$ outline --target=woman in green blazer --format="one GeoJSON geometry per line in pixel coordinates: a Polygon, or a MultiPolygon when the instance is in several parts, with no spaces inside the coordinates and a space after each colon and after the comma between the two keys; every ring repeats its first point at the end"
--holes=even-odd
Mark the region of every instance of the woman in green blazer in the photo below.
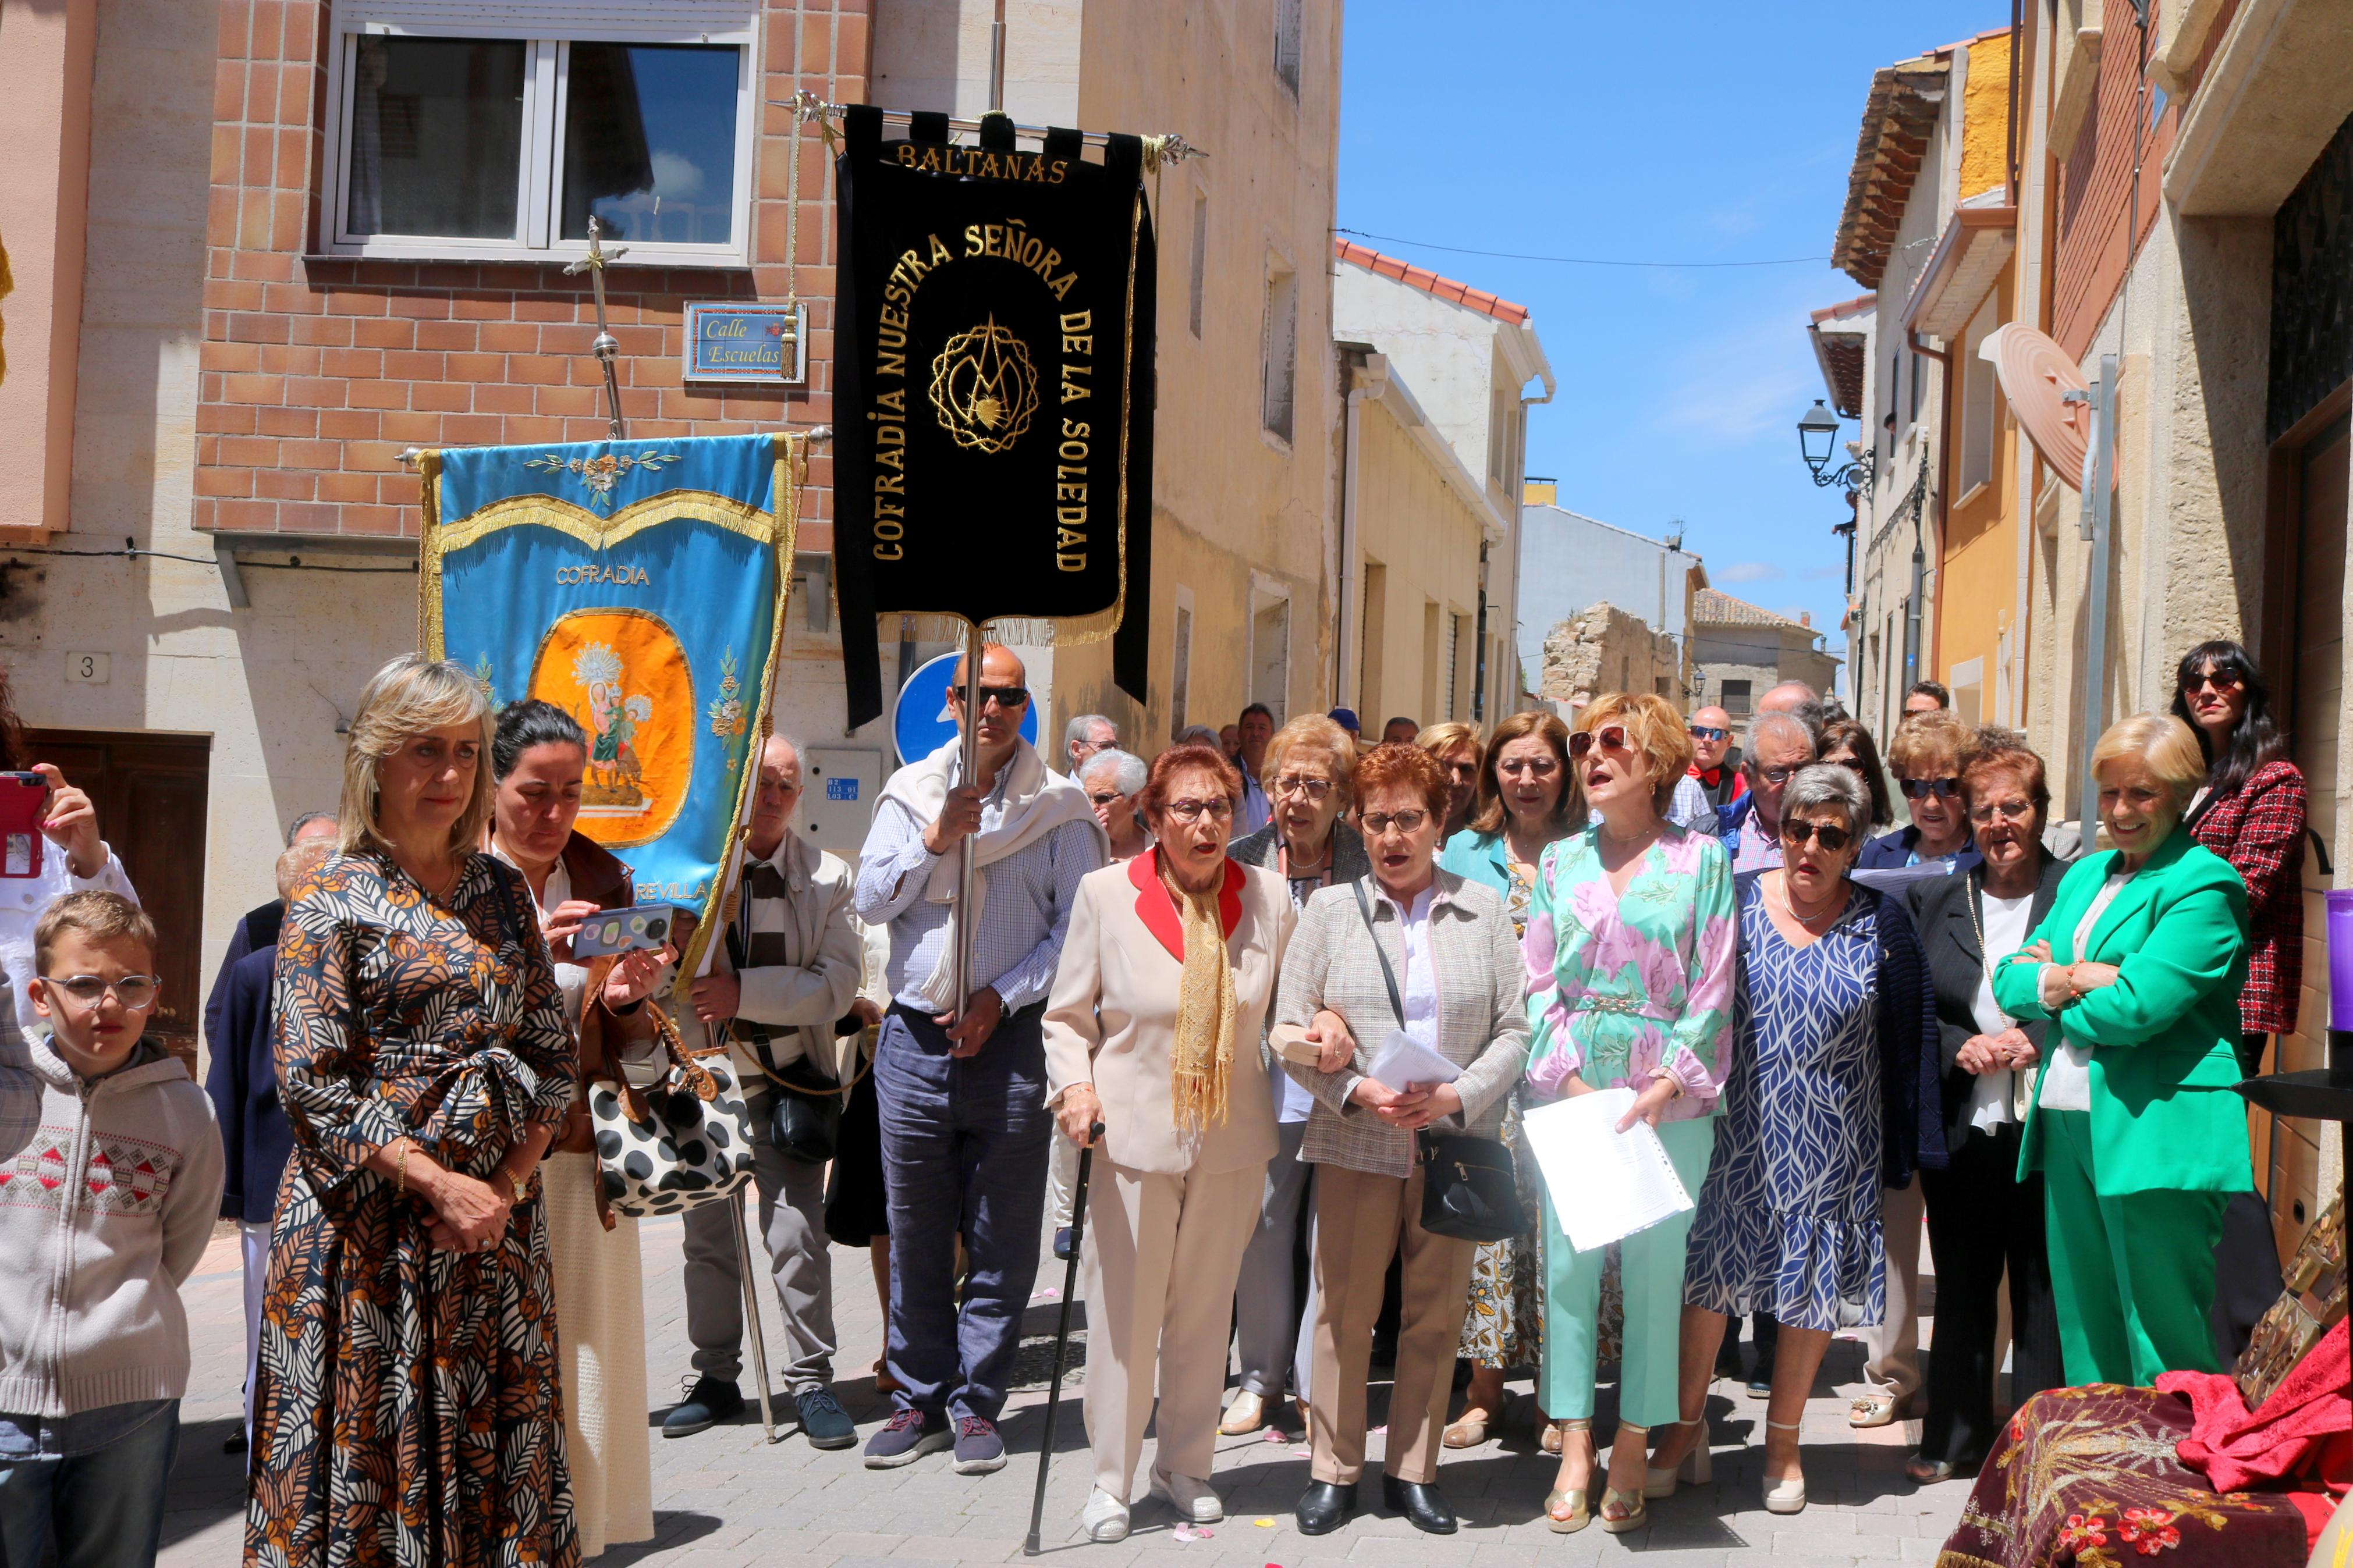
{"type": "Polygon", "coordinates": [[[2219,1371],[2208,1319],[2214,1289],[2213,1251],[2229,1194],[2253,1190],[2244,1108],[2236,1096],[2239,995],[2246,977],[2247,902],[2241,877],[2179,825],[2205,770],[2193,736],[2179,720],[2151,713],[2123,720],[2104,733],[2093,754],[2102,818],[2116,848],[2084,858],[2070,869],[2033,941],[1996,973],[1996,1003],[2013,1017],[2055,1019],[2059,1029],[2036,1080],[2034,1106],[2023,1133],[2019,1173],[2042,1173],[2053,1290],[2069,1382],[2148,1385],[2165,1370],[2219,1371]]]}

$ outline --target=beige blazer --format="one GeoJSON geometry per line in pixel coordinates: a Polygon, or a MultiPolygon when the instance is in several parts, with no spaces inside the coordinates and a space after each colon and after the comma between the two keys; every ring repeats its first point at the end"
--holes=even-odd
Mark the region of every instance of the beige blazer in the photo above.
{"type": "Polygon", "coordinates": [[[1224,1121],[1181,1138],[1175,1124],[1171,1091],[1171,1053],[1181,977],[1181,924],[1148,853],[1082,878],[1043,1025],[1050,1104],[1072,1084],[1091,1084],[1103,1107],[1102,1156],[1128,1170],[1152,1174],[1222,1173],[1268,1163],[1277,1149],[1272,1095],[1258,1046],[1295,915],[1283,881],[1273,872],[1229,861],[1224,900],[1236,910],[1227,943],[1237,994],[1236,1044],[1224,1121]]]}

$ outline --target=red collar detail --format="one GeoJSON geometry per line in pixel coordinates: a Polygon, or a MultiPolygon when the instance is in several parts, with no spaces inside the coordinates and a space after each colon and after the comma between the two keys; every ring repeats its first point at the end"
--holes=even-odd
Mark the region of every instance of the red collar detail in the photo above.
{"type": "MultiPolygon", "coordinates": [[[[1174,901],[1157,873],[1158,851],[1156,847],[1150,853],[1134,857],[1128,863],[1128,879],[1137,890],[1135,912],[1155,940],[1181,963],[1185,956],[1181,920],[1174,901]]],[[[1219,900],[1221,933],[1229,938],[1239,923],[1244,872],[1240,865],[1229,858],[1225,862],[1219,900]]]]}

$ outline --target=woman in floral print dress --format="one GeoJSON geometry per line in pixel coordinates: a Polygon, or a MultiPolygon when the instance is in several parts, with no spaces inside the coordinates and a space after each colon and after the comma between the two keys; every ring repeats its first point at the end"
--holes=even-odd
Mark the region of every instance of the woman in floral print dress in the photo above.
{"type": "Polygon", "coordinates": [[[275,997],[277,1067],[295,1149],[280,1194],[265,1299],[246,1543],[248,1564],[370,1568],[574,1568],[579,1559],[565,1461],[547,1244],[534,1170],[573,1094],[573,1043],[531,895],[518,871],[474,849],[491,810],[488,704],[459,667],[406,655],[378,672],[364,693],[346,755],[340,849],[294,889],[279,946],[275,997]]]}
{"type": "MultiPolygon", "coordinates": [[[[1532,1045],[1523,1089],[1532,1107],[1593,1091],[1625,1088],[1635,1096],[1618,1130],[1647,1119],[1687,1191],[1699,1192],[1714,1150],[1716,1114],[1729,1057],[1737,933],[1730,860],[1716,839],[1670,822],[1664,815],[1692,761],[1691,742],[1679,714],[1658,696],[1607,693],[1584,710],[1569,751],[1593,823],[1545,854],[1525,939],[1532,1045]]],[[[1630,1235],[1620,1245],[1626,1331],[1620,1360],[1619,1422],[1599,1509],[1587,1503],[1597,1459],[1592,1432],[1604,1249],[1578,1251],[1561,1232],[1553,1191],[1543,1193],[1547,1283],[1543,1392],[1546,1411],[1571,1427],[1546,1512],[1549,1528],[1566,1534],[1595,1517],[1613,1534],[1641,1527],[1648,1496],[1671,1493],[1678,1477],[1648,1470],[1647,1431],[1679,1420],[1680,1324],[1689,1211],[1630,1235]]]]}

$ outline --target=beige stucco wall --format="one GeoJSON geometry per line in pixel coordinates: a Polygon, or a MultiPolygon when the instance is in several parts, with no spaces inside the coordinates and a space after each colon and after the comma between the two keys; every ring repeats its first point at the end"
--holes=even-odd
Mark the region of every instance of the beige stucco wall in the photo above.
{"type": "Polygon", "coordinates": [[[1434,453],[1418,439],[1394,381],[1383,397],[1364,402],[1359,425],[1358,563],[1349,579],[1366,597],[1350,623],[1365,634],[1365,665],[1351,698],[1369,737],[1391,716],[1409,716],[1421,724],[1469,717],[1480,542],[1487,516],[1449,481],[1434,453]],[[1449,616],[1462,616],[1456,670],[1450,689],[1445,644],[1449,616]]]}

